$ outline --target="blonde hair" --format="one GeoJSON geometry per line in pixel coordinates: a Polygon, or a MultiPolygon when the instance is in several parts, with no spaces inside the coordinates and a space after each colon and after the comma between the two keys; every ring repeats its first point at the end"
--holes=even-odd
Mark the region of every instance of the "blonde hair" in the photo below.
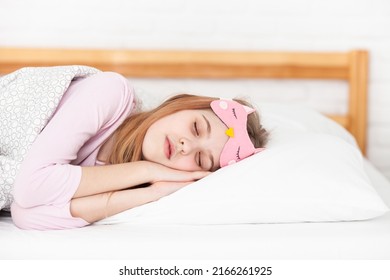
{"type": "MultiPolygon", "coordinates": [[[[130,116],[119,126],[114,135],[114,141],[113,148],[107,162],[112,164],[129,162],[134,161],[142,160],[142,143],[148,128],[156,121],[166,116],[177,112],[183,110],[211,109],[210,104],[213,100],[217,100],[218,98],[185,94],[181,94],[170,98],[154,109],[144,112],[140,112],[130,116]]],[[[264,147],[268,138],[268,132],[261,126],[259,114],[256,112],[249,115],[247,125],[248,133],[255,147],[264,147]]],[[[252,107],[249,103],[243,100],[236,99],[234,100],[247,106],[252,107]]]]}

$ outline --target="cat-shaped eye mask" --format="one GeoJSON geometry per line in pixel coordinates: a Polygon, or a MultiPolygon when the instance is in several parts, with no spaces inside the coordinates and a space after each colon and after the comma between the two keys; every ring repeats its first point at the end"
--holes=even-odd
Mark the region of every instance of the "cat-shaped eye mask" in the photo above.
{"type": "Polygon", "coordinates": [[[263,150],[263,148],[255,148],[248,134],[247,127],[247,116],[255,111],[254,109],[239,103],[233,100],[221,99],[219,100],[211,101],[211,107],[213,111],[227,127],[226,133],[229,137],[221,153],[220,160],[220,166],[223,167],[237,162],[254,154],[263,150]]]}

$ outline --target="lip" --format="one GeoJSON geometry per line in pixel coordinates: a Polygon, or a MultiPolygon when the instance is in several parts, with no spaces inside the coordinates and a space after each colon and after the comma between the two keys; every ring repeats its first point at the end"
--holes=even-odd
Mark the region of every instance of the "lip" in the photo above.
{"type": "Polygon", "coordinates": [[[168,160],[169,159],[171,158],[173,153],[174,153],[174,147],[172,143],[168,137],[166,137],[164,145],[164,152],[168,160]]]}
{"type": "Polygon", "coordinates": [[[164,152],[166,156],[167,159],[170,159],[171,152],[170,145],[168,137],[165,138],[164,147],[164,152]]]}

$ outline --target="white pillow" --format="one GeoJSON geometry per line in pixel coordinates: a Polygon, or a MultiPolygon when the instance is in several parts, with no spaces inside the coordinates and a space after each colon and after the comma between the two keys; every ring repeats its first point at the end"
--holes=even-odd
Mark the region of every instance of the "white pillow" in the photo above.
{"type": "Polygon", "coordinates": [[[278,141],[271,143],[268,149],[238,163],[221,169],[205,178],[186,187],[177,192],[158,201],[129,210],[99,222],[105,224],[122,222],[133,223],[208,224],[274,223],[346,221],[370,219],[384,214],[389,210],[371,185],[363,169],[363,159],[357,148],[336,136],[318,133],[290,131],[287,137],[279,137],[278,141]]]}
{"type": "Polygon", "coordinates": [[[356,140],[344,127],[322,114],[309,107],[301,105],[293,105],[273,103],[263,103],[258,106],[261,113],[261,119],[263,124],[271,134],[271,138],[272,142],[278,141],[276,142],[284,141],[284,138],[288,137],[288,134],[292,132],[298,132],[302,133],[307,132],[328,134],[339,137],[354,146],[358,147],[356,140]]]}

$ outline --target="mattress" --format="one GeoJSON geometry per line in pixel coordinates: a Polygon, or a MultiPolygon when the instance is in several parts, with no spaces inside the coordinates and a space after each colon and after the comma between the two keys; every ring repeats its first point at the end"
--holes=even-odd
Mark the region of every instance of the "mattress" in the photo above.
{"type": "MultiPolygon", "coordinates": [[[[89,259],[93,260],[108,259],[117,260],[121,259],[148,260],[158,259],[165,260],[179,259],[184,260],[225,259],[272,259],[276,260],[289,259],[293,260],[302,259],[324,260],[352,259],[356,260],[363,259],[390,259],[390,213],[371,220],[351,222],[272,224],[200,225],[140,225],[124,223],[109,225],[99,224],[78,229],[42,232],[21,230],[14,226],[10,217],[3,213],[0,219],[0,231],[1,241],[0,259],[63,259],[76,260],[89,259]]],[[[386,204],[390,207],[390,184],[384,176],[369,162],[365,159],[365,169],[373,185],[386,204]]]]}

